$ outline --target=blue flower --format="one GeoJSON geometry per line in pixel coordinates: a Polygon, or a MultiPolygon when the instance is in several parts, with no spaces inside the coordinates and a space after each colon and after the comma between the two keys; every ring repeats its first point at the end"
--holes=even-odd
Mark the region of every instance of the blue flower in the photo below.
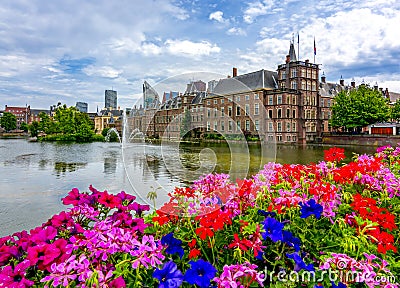
{"type": "Polygon", "coordinates": [[[318,204],[314,199],[310,199],[310,200],[303,204],[304,203],[299,203],[301,207],[301,218],[306,218],[314,214],[317,219],[319,219],[321,216],[322,211],[323,213],[323,209],[322,205],[318,204]]]}
{"type": "Polygon", "coordinates": [[[184,254],[184,250],[181,245],[182,245],[182,241],[178,239],[174,238],[173,233],[170,233],[162,237],[161,241],[162,245],[167,245],[165,252],[169,254],[173,254],[178,253],[181,259],[182,258],[184,254]]]}
{"type": "Polygon", "coordinates": [[[260,209],[258,210],[258,214],[263,216],[266,217],[275,217],[276,215],[276,213],[274,212],[268,212],[264,210],[260,209]]]}
{"type": "Polygon", "coordinates": [[[301,257],[296,251],[295,253],[287,254],[285,255],[289,258],[294,260],[295,264],[294,270],[297,271],[299,271],[303,269],[307,271],[314,271],[314,266],[311,264],[306,264],[301,257]]]}
{"type": "Polygon", "coordinates": [[[159,280],[160,281],[159,288],[171,288],[180,287],[182,284],[184,276],[183,275],[181,271],[177,269],[177,265],[172,261],[168,261],[170,262],[165,263],[163,267],[161,270],[157,268],[153,273],[153,277],[159,280]]]}
{"type": "Polygon", "coordinates": [[[265,240],[268,236],[273,242],[282,241],[283,239],[283,232],[284,224],[273,218],[267,217],[269,218],[266,218],[264,222],[263,221],[265,232],[261,234],[265,240]]]}
{"type": "Polygon", "coordinates": [[[190,261],[191,268],[186,271],[185,275],[184,280],[190,284],[194,285],[195,284],[201,288],[205,288],[210,286],[211,279],[212,280],[215,276],[217,271],[215,267],[211,264],[208,262],[201,259],[200,259],[196,261],[190,261]]]}
{"type": "Polygon", "coordinates": [[[289,231],[283,231],[283,242],[287,244],[288,246],[293,247],[296,252],[297,252],[300,250],[300,246],[301,242],[299,238],[293,236],[293,234],[289,231]]]}
{"type": "Polygon", "coordinates": [[[344,284],[340,282],[339,281],[338,286],[337,284],[336,286],[334,282],[332,282],[332,288],[344,288],[348,287],[344,284]]]}

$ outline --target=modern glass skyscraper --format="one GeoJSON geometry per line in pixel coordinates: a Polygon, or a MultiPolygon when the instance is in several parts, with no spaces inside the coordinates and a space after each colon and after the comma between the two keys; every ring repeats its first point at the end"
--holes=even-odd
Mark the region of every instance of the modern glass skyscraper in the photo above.
{"type": "Polygon", "coordinates": [[[111,90],[105,90],[105,107],[106,109],[110,108],[113,109],[117,109],[117,91],[111,90]]]}

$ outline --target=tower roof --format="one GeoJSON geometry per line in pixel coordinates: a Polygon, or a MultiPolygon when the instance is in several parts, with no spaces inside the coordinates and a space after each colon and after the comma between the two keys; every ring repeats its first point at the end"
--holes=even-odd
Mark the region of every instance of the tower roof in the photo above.
{"type": "Polygon", "coordinates": [[[289,54],[291,63],[292,62],[295,61],[293,62],[297,61],[297,59],[295,51],[294,43],[292,41],[290,44],[289,54]]]}

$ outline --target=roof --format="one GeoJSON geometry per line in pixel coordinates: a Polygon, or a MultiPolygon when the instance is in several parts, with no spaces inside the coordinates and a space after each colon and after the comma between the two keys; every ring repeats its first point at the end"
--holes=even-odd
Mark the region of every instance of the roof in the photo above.
{"type": "Polygon", "coordinates": [[[341,86],[340,84],[334,83],[328,83],[320,82],[319,85],[319,92],[322,97],[334,97],[338,95],[341,91],[350,89],[346,86],[341,86]]]}
{"type": "Polygon", "coordinates": [[[294,45],[291,41],[290,46],[289,52],[290,62],[296,62],[297,60],[296,54],[295,51],[294,45]]]}
{"type": "Polygon", "coordinates": [[[192,81],[191,83],[187,84],[187,88],[186,89],[185,94],[191,94],[193,93],[206,91],[206,83],[200,80],[196,81],[192,81]]]}
{"type": "Polygon", "coordinates": [[[45,114],[50,114],[50,110],[44,109],[30,109],[31,115],[33,114],[34,115],[38,115],[42,112],[47,113],[45,114]]]}
{"type": "Polygon", "coordinates": [[[197,94],[196,92],[196,96],[193,99],[191,103],[192,104],[200,104],[202,102],[203,98],[207,97],[206,96],[206,93],[204,92],[198,92],[197,94]]]}
{"type": "Polygon", "coordinates": [[[265,70],[261,70],[237,76],[230,78],[221,79],[215,87],[213,94],[220,95],[225,95],[243,92],[247,92],[252,91],[259,89],[278,89],[277,80],[277,72],[265,70]]]}
{"type": "Polygon", "coordinates": [[[398,100],[400,99],[400,93],[393,92],[389,92],[390,103],[394,103],[398,100]]]}

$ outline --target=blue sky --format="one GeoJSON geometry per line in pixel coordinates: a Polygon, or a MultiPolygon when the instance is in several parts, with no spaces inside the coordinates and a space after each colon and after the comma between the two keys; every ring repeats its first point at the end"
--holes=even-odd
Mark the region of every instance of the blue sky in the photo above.
{"type": "Polygon", "coordinates": [[[347,84],[354,78],[357,83],[365,82],[400,93],[400,2],[395,0],[317,1],[278,0],[218,1],[121,0],[117,1],[89,0],[50,1],[32,0],[3,0],[0,5],[0,107],[29,105],[33,108],[46,108],[58,102],[74,105],[76,101],[89,102],[89,112],[104,107],[104,89],[118,90],[118,102],[121,107],[131,107],[141,95],[143,80],[147,81],[161,93],[165,90],[184,91],[186,82],[200,79],[204,81],[225,77],[232,73],[232,67],[237,67],[240,74],[263,69],[276,71],[277,65],[284,62],[294,33],[297,51],[297,32],[300,37],[300,60],[313,59],[313,40],[315,36],[317,50],[316,61],[329,82],[339,82],[341,75],[347,84]]]}

